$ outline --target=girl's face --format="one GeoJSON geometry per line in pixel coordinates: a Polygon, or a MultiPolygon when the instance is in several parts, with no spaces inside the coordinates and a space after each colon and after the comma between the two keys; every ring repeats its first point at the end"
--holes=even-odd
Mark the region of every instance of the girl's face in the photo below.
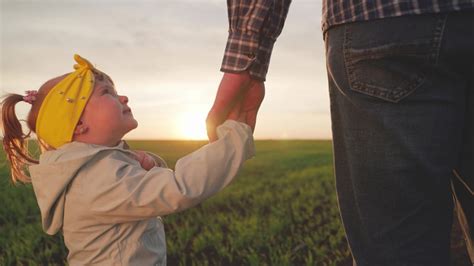
{"type": "Polygon", "coordinates": [[[81,118],[76,128],[75,139],[84,142],[108,146],[114,146],[118,144],[124,135],[138,126],[137,122],[134,118],[130,108],[127,106],[128,98],[125,96],[118,95],[112,82],[104,73],[96,74],[94,90],[84,110],[81,118]],[[85,131],[81,134],[77,134],[79,127],[84,127],[85,131]]]}

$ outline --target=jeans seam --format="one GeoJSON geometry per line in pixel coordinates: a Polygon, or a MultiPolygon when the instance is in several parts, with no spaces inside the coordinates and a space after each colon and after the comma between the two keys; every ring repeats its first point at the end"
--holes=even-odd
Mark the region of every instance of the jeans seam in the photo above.
{"type": "Polygon", "coordinates": [[[350,32],[350,26],[344,25],[343,46],[343,53],[344,61],[343,59],[344,66],[344,70],[345,68],[347,78],[348,86],[350,89],[352,87],[351,82],[353,75],[353,68],[351,64],[347,62],[349,62],[349,48],[347,48],[352,46],[352,36],[350,32]]]}
{"type": "Polygon", "coordinates": [[[441,41],[443,37],[445,30],[445,26],[447,18],[447,13],[446,15],[439,19],[436,27],[435,28],[433,35],[434,35],[433,42],[433,63],[436,67],[438,64],[439,56],[441,45],[441,41]]]}

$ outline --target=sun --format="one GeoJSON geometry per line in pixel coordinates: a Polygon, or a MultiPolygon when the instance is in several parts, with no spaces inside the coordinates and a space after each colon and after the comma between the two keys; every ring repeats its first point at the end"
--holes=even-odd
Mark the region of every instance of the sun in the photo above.
{"type": "Polygon", "coordinates": [[[203,140],[207,139],[207,135],[205,121],[205,117],[206,119],[205,113],[197,112],[186,112],[181,115],[179,121],[178,125],[179,129],[179,134],[181,138],[189,140],[203,140]]]}

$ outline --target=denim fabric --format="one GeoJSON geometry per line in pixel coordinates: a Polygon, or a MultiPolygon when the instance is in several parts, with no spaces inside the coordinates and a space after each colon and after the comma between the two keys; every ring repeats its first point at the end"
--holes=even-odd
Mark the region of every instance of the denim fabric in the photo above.
{"type": "MultiPolygon", "coordinates": [[[[474,11],[437,14],[399,17],[340,25],[330,29],[326,37],[326,51],[331,107],[336,183],[340,211],[350,248],[357,265],[448,265],[450,237],[453,215],[453,199],[450,182],[454,179],[453,170],[457,171],[472,190],[474,175],[473,143],[474,103],[473,69],[474,55],[474,11]]],[[[466,193],[461,196],[468,223],[473,231],[473,194],[466,193]]],[[[460,190],[469,190],[466,186],[458,186],[460,190]]]]}

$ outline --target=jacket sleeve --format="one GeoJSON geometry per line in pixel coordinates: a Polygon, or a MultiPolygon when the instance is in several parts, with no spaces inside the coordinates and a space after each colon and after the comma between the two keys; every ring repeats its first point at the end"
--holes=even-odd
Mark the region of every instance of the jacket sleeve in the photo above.
{"type": "Polygon", "coordinates": [[[218,127],[218,140],[204,146],[190,154],[178,160],[174,171],[170,169],[159,167],[155,167],[148,171],[143,170],[135,161],[123,153],[116,153],[118,157],[109,162],[115,171],[114,180],[95,185],[96,189],[90,203],[90,209],[95,216],[108,218],[102,220],[106,223],[114,223],[132,221],[150,217],[165,215],[184,210],[197,204],[220,191],[230,183],[236,176],[243,162],[254,155],[254,144],[251,130],[248,125],[231,120],[227,120],[224,124],[218,127]]]}
{"type": "Polygon", "coordinates": [[[258,80],[265,81],[274,44],[282,30],[287,16],[291,0],[227,0],[229,28],[229,33],[222,63],[221,67],[221,71],[226,72],[236,73],[248,70],[251,77],[258,80]]]}

